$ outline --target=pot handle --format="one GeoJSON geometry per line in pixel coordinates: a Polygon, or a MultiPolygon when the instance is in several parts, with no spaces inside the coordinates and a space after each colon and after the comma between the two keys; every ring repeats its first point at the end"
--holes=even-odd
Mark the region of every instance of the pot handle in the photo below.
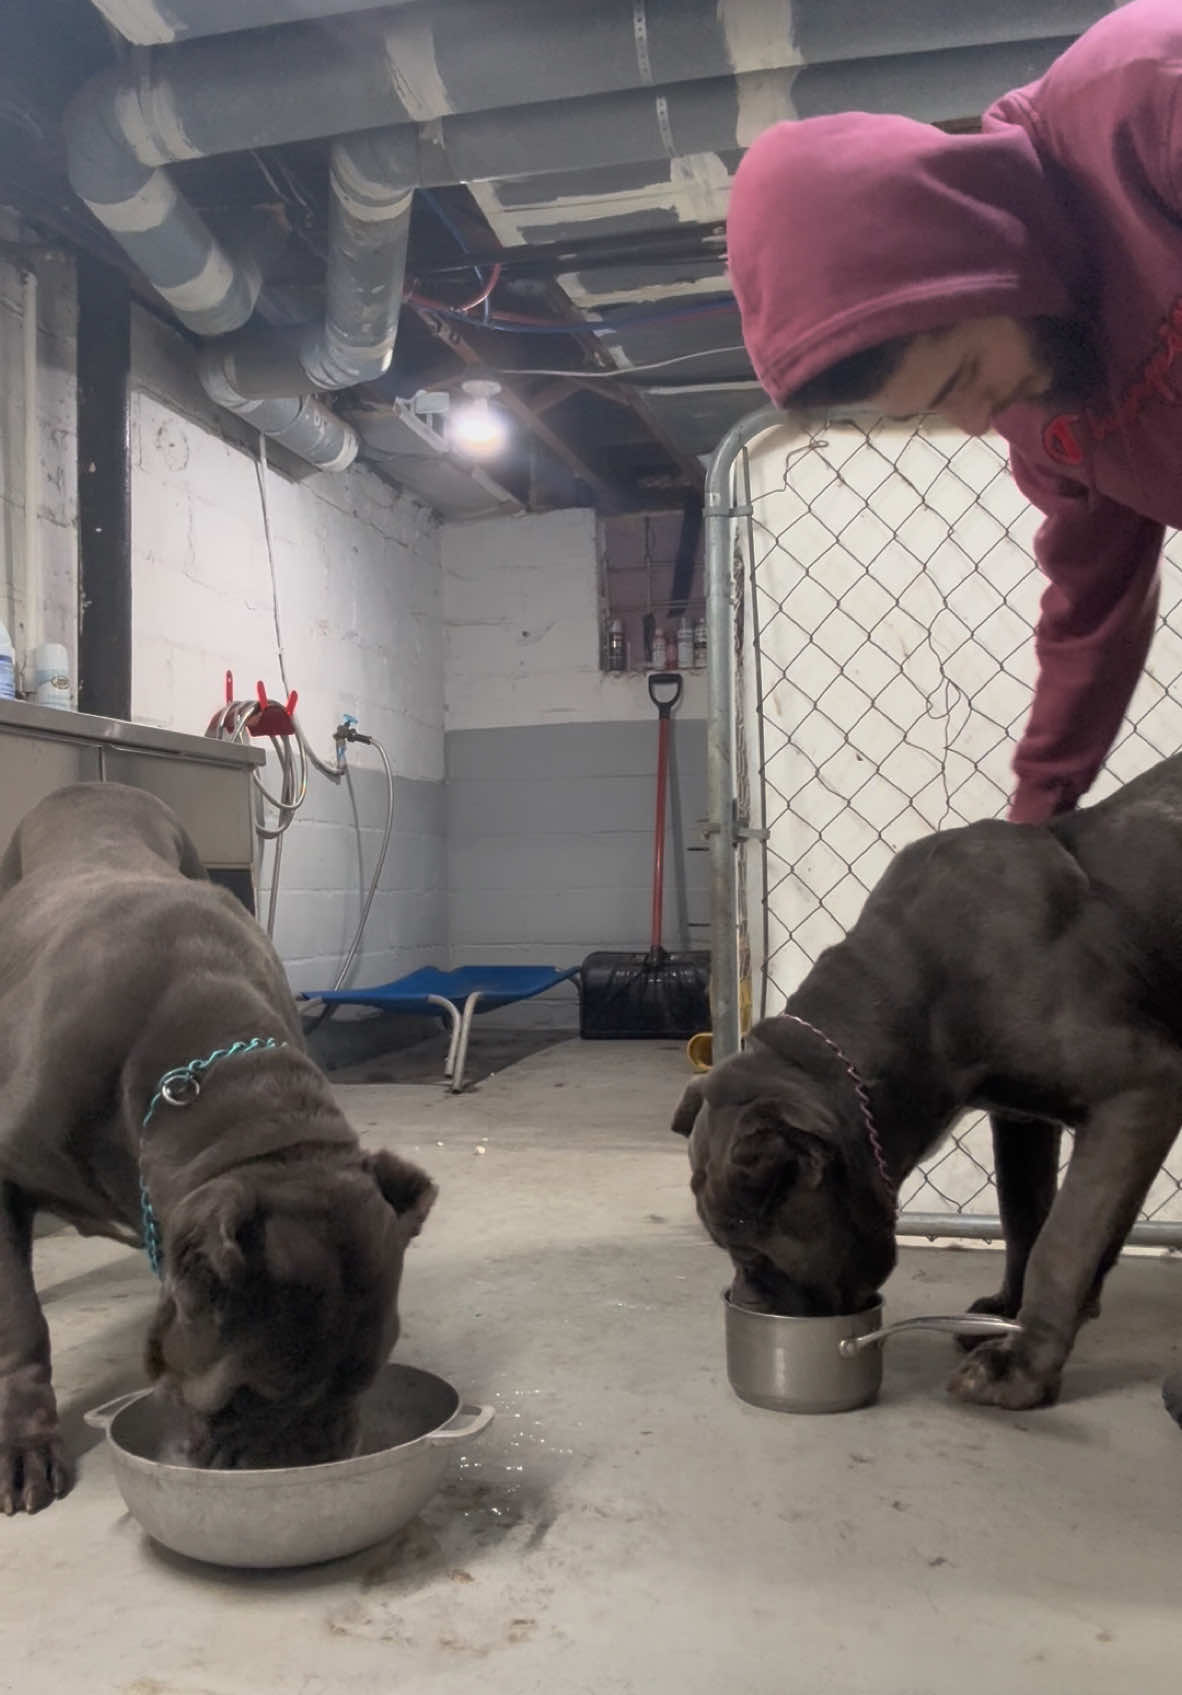
{"type": "Polygon", "coordinates": [[[86,1425],[93,1429],[105,1432],[108,1431],[116,1416],[125,1409],[151,1392],[150,1390],[141,1389],[125,1394],[84,1413],[83,1418],[86,1425]]]}
{"type": "Polygon", "coordinates": [[[487,1405],[471,1406],[466,1404],[461,1406],[451,1420],[441,1427],[426,1434],[425,1440],[432,1444],[449,1445],[474,1438],[486,1429],[495,1416],[495,1408],[487,1405]]]}
{"type": "Polygon", "coordinates": [[[987,1336],[1020,1333],[1023,1327],[1017,1321],[983,1313],[970,1313],[961,1315],[915,1317],[890,1324],[861,1336],[844,1338],[838,1344],[838,1352],[845,1358],[854,1357],[866,1349],[884,1342],[890,1336],[904,1331],[927,1330],[987,1336]]]}

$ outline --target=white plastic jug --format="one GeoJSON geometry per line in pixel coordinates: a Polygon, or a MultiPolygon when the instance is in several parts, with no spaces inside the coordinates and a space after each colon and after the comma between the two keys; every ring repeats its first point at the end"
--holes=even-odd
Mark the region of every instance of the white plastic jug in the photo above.
{"type": "Polygon", "coordinates": [[[33,672],[34,696],[38,705],[69,711],[72,705],[72,692],[67,649],[61,643],[42,643],[35,651],[33,672]]]}

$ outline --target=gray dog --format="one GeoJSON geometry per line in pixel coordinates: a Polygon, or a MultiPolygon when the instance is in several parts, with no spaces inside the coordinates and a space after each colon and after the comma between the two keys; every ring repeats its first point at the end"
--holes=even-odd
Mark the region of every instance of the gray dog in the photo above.
{"type": "Polygon", "coordinates": [[[391,1153],[363,1154],[318,1068],[305,1056],[296,1006],[270,942],[238,902],[208,882],[195,850],[171,810],[142,791],[93,783],[60,790],[21,823],[0,869],[0,1508],[35,1512],[68,1490],[72,1472],[59,1438],[47,1329],[29,1269],[34,1214],[44,1208],[84,1232],[147,1245],[158,1265],[162,1289],[146,1347],[149,1374],[188,1415],[187,1456],[194,1464],[223,1467],[311,1463],[345,1456],[355,1439],[357,1402],[398,1335],[397,1297],[405,1248],[424,1222],[437,1192],[422,1170],[391,1153]]]}
{"type": "MultiPolygon", "coordinates": [[[[849,936],[822,956],[780,1014],[754,1026],[748,1048],[688,1088],[673,1127],[690,1138],[692,1187],[703,1223],[734,1261],[736,1300],[791,1315],[854,1311],[871,1298],[894,1266],[895,1191],[967,1108],[990,1111],[1006,1254],[1003,1288],[974,1308],[1020,1319],[1023,1332],[974,1347],[951,1379],[950,1390],[964,1400],[1018,1409],[1054,1402],[1080,1322],[1098,1311],[1100,1288],[1182,1123],[1182,756],[1164,762],[1105,802],[1037,828],[988,821],[926,838],[900,852],[870,896],[849,936]],[[1062,1125],[1077,1132],[1062,1187],[1056,1185],[1062,1125]]],[[[1166,1405],[1182,1423],[1182,1376],[1166,1385],[1166,1405]]]]}

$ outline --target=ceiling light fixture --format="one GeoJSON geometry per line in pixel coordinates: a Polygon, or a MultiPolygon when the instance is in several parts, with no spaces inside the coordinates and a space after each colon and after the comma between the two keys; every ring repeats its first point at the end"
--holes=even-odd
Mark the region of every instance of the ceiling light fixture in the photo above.
{"type": "Polygon", "coordinates": [[[498,453],[506,444],[508,432],[503,414],[491,407],[490,400],[501,391],[499,382],[487,379],[469,379],[461,385],[467,400],[451,410],[448,432],[453,445],[472,457],[489,458],[498,453]]]}

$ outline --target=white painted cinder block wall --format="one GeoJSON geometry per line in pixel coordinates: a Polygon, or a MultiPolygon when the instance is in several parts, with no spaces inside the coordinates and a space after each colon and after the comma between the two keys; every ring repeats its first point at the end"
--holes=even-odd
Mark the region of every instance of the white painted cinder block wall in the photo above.
{"type": "MultiPolygon", "coordinates": [[[[62,261],[41,261],[42,284],[38,302],[38,347],[39,537],[41,592],[35,639],[65,642],[73,663],[76,641],[76,415],[73,379],[74,310],[71,268],[62,261]]],[[[20,654],[26,644],[28,614],[24,594],[24,458],[23,307],[21,274],[11,263],[0,262],[0,532],[0,618],[8,626],[20,654]]],[[[0,226],[0,233],[13,236],[17,231],[0,226]]]]}
{"type": "MultiPolygon", "coordinates": [[[[600,621],[596,518],[591,510],[573,510],[443,527],[442,539],[446,682],[445,724],[448,731],[554,724],[601,723],[652,719],[653,711],[643,676],[604,674],[600,669],[599,642],[600,621]]],[[[688,675],[680,714],[688,720],[705,716],[705,676],[688,675]]]]}
{"type": "MultiPolygon", "coordinates": [[[[287,678],[299,697],[300,722],[323,758],[331,762],[333,728],[347,711],[383,743],[397,777],[394,838],[354,979],[380,982],[438,957],[445,940],[441,809],[423,797],[422,786],[439,787],[443,781],[442,652],[437,528],[426,510],[361,467],[341,476],[319,475],[297,485],[269,471],[268,496],[287,678]]],[[[200,733],[222,701],[224,673],[233,671],[236,696],[250,696],[259,678],[282,699],[271,584],[256,465],[245,453],[143,392],[133,400],[134,716],[139,721],[200,733]]],[[[286,841],[275,938],[296,987],[323,987],[331,981],[358,919],[359,887],[356,842],[347,791],[312,773],[309,797],[286,841]]],[[[363,829],[365,880],[370,877],[385,815],[385,791],[376,754],[357,744],[349,751],[363,829]]]]}
{"type": "MultiPolygon", "coordinates": [[[[358,466],[342,477],[314,476],[298,484],[272,470],[268,483],[287,669],[305,728],[325,758],[332,754],[331,731],[346,710],[383,741],[397,777],[394,836],[355,980],[379,981],[441,956],[446,944],[443,824],[443,644],[438,526],[429,511],[358,466]]],[[[221,436],[188,374],[188,352],[158,326],[139,319],[133,335],[132,484],[134,599],[133,716],[142,722],[200,734],[223,699],[225,671],[233,669],[238,694],[249,694],[260,677],[275,696],[281,694],[269,573],[254,459],[221,436]]],[[[41,635],[75,648],[76,558],[74,299],[69,265],[42,260],[39,343],[41,635]]],[[[287,837],[276,939],[296,987],[321,987],[331,980],[357,921],[359,902],[358,840],[347,793],[313,774],[309,801],[287,837]]],[[[20,276],[0,264],[0,370],[4,431],[0,463],[3,567],[0,615],[22,637],[26,609],[8,605],[9,583],[22,584],[23,497],[20,276]]],[[[368,882],[385,816],[385,790],[375,754],[357,746],[350,753],[362,831],[363,875],[368,882]]]]}
{"type": "MultiPolygon", "coordinates": [[[[656,716],[643,675],[606,675],[600,671],[600,576],[595,514],[575,510],[445,528],[442,535],[445,628],[449,941],[452,962],[577,964],[590,951],[647,949],[650,923],[656,716]]],[[[689,675],[675,730],[664,939],[671,948],[705,944],[705,854],[689,851],[703,844],[705,676],[689,675]]],[[[574,989],[552,993],[500,1017],[504,1021],[572,1026],[578,1014],[574,989]]]]}

